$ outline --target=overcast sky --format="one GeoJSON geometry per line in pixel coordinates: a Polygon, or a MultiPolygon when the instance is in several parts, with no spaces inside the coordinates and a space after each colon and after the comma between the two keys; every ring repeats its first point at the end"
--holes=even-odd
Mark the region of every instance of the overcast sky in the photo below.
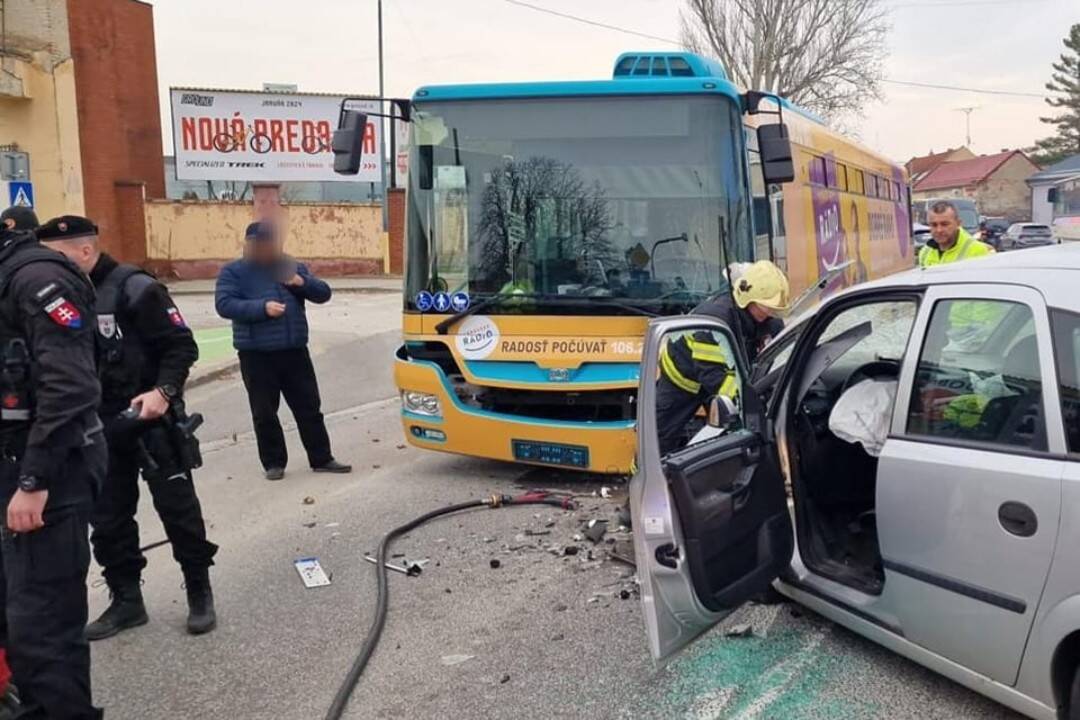
{"type": "MultiPolygon", "coordinates": [[[[370,95],[378,90],[376,0],[153,0],[166,151],[172,152],[167,89],[171,86],[261,89],[263,82],[298,83],[300,90],[370,95]]],[[[669,45],[540,13],[502,0],[384,0],[385,78],[387,95],[408,96],[421,84],[526,80],[592,79],[609,77],[615,57],[625,50],[671,49],[669,45]]],[[[1080,21],[1080,0],[884,0],[890,9],[892,27],[886,74],[891,79],[983,89],[1041,93],[1070,25],[1080,21]]],[[[864,142],[898,160],[964,143],[964,115],[954,108],[979,106],[971,116],[972,148],[979,154],[1025,146],[1051,129],[1037,119],[1048,110],[1041,99],[885,85],[885,101],[873,104],[855,125],[864,142]]],[[[666,38],[678,39],[680,0],[530,0],[532,4],[666,38]]]]}

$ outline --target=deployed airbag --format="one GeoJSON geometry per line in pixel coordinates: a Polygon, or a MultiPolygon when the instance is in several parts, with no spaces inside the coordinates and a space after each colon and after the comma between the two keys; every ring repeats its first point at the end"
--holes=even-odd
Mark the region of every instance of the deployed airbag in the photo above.
{"type": "Polygon", "coordinates": [[[896,379],[869,379],[858,383],[846,390],[833,407],[829,419],[829,430],[839,438],[848,442],[861,444],[869,455],[879,457],[889,431],[889,427],[897,386],[896,379]]]}

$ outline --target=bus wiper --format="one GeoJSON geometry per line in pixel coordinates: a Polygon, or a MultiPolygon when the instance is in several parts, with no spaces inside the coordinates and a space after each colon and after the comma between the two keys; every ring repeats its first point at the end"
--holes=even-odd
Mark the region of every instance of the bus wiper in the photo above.
{"type": "Polygon", "coordinates": [[[580,298],[538,293],[502,293],[486,297],[468,308],[441,321],[435,327],[438,334],[445,335],[453,325],[464,318],[490,307],[499,305],[506,301],[521,301],[530,300],[539,301],[543,304],[549,304],[573,307],[615,307],[649,317],[655,317],[659,314],[640,307],[603,297],[580,298]]]}

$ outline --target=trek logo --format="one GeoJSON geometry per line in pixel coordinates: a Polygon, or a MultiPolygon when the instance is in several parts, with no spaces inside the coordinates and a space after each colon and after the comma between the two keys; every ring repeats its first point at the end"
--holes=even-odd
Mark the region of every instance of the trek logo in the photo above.
{"type": "Polygon", "coordinates": [[[190,105],[202,107],[213,107],[215,98],[214,96],[202,95],[194,93],[185,93],[181,96],[180,105],[190,105]]]}

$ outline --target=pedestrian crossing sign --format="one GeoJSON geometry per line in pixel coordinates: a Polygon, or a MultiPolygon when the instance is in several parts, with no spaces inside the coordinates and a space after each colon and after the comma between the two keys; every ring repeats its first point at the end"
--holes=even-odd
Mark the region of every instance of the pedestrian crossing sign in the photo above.
{"type": "Polygon", "coordinates": [[[14,206],[34,208],[34,196],[32,183],[28,182],[13,182],[8,183],[8,206],[14,206]]]}

